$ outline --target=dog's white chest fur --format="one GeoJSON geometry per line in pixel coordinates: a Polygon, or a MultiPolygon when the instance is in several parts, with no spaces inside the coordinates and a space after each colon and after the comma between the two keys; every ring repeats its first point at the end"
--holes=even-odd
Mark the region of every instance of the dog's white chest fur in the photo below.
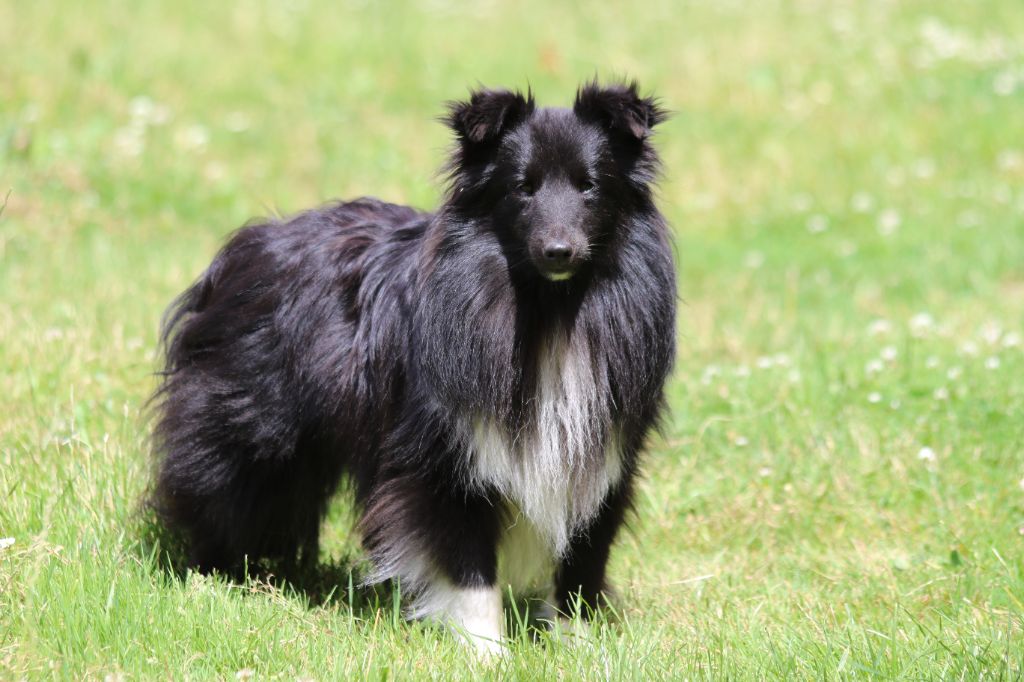
{"type": "Polygon", "coordinates": [[[499,551],[499,569],[501,581],[522,589],[543,579],[550,580],[550,573],[543,575],[554,560],[564,554],[574,533],[580,532],[597,513],[608,492],[621,476],[621,456],[613,433],[609,433],[607,417],[602,413],[608,382],[604,368],[596,367],[585,344],[559,336],[543,350],[540,358],[533,425],[528,431],[513,435],[494,422],[477,417],[472,420],[469,437],[470,473],[474,485],[495,489],[504,497],[507,509],[499,551]]]}

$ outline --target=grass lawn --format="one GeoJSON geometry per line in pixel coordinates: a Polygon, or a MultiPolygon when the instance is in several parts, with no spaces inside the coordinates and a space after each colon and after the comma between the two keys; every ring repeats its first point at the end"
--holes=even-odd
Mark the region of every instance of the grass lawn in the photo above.
{"type": "Polygon", "coordinates": [[[1024,673],[1024,5],[1017,0],[961,1],[576,3],[404,3],[144,1],[134,3],[0,0],[0,435],[0,678],[448,678],[480,674],[527,679],[780,678],[1019,679],[1024,673]],[[231,583],[173,571],[139,505],[149,473],[145,401],[154,386],[156,331],[163,307],[201,271],[227,233],[252,216],[292,212],[332,198],[371,194],[428,208],[437,202],[446,133],[433,117],[474,83],[533,87],[541,103],[567,105],[578,82],[596,73],[635,76],[677,113],[657,136],[666,164],[660,202],[675,228],[680,274],[679,352],[665,433],[651,442],[635,523],[618,545],[610,572],[619,589],[618,610],[576,647],[521,635],[505,661],[483,670],[440,630],[401,621],[395,595],[352,590],[349,569],[361,570],[346,500],[339,497],[326,524],[321,586],[305,591],[231,583]]]}

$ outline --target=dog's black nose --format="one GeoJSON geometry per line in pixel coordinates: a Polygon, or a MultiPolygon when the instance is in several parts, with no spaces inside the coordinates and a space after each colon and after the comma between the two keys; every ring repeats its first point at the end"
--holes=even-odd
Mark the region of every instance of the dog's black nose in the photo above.
{"type": "Polygon", "coordinates": [[[545,246],[543,253],[546,260],[553,265],[564,265],[568,263],[572,255],[572,249],[566,243],[557,242],[545,246]]]}

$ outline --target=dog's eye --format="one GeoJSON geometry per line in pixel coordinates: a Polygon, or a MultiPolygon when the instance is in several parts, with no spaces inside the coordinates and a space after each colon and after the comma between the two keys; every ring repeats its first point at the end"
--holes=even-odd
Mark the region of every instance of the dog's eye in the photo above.
{"type": "Polygon", "coordinates": [[[580,181],[578,186],[580,192],[584,193],[588,193],[594,190],[596,186],[593,181],[588,178],[580,181]]]}
{"type": "Polygon", "coordinates": [[[531,196],[535,193],[536,189],[534,183],[528,180],[524,180],[519,182],[517,186],[517,190],[522,193],[526,195],[531,196]]]}

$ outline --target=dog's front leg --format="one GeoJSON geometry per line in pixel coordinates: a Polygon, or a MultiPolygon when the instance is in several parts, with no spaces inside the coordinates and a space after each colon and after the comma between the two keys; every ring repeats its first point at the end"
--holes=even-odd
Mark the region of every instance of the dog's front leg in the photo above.
{"type": "Polygon", "coordinates": [[[434,502],[438,515],[430,520],[431,530],[429,548],[438,569],[432,582],[418,599],[416,608],[433,611],[433,617],[448,624],[461,637],[483,654],[492,655],[504,651],[504,616],[501,591],[497,584],[497,548],[499,525],[497,511],[490,501],[479,495],[456,491],[446,491],[437,495],[434,502]]]}
{"type": "Polygon", "coordinates": [[[469,644],[486,656],[503,651],[504,621],[501,592],[497,585],[498,509],[483,495],[463,488],[450,480],[438,481],[418,475],[402,475],[380,483],[370,498],[362,522],[365,541],[377,565],[379,577],[397,579],[407,595],[413,597],[409,617],[434,620],[448,626],[469,644]]]}
{"type": "Polygon", "coordinates": [[[629,507],[632,490],[632,481],[628,478],[621,481],[605,500],[600,512],[584,531],[575,537],[557,569],[555,579],[554,605],[564,617],[571,617],[578,608],[580,617],[588,619],[607,597],[609,589],[606,580],[606,570],[611,547],[623,522],[626,511],[629,507]]]}

